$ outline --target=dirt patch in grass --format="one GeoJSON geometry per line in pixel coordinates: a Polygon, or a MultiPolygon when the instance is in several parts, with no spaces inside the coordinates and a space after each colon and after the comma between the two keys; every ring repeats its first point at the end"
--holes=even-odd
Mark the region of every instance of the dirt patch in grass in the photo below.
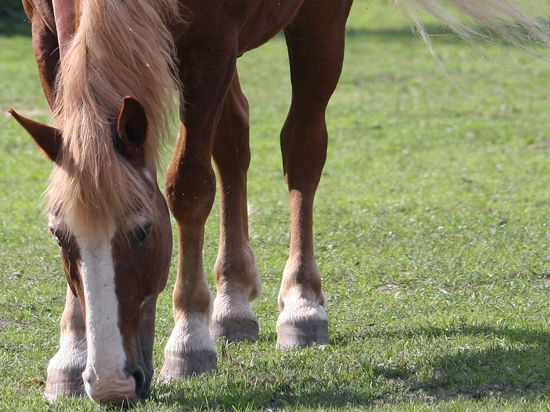
{"type": "Polygon", "coordinates": [[[3,317],[0,316],[0,330],[7,328],[10,326],[11,326],[12,322],[10,319],[3,317]]]}

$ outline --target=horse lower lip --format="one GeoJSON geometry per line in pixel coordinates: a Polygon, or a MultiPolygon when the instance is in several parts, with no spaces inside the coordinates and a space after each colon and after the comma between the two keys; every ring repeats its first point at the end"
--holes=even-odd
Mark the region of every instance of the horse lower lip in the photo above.
{"type": "Polygon", "coordinates": [[[108,404],[116,405],[120,405],[129,402],[136,402],[138,401],[138,397],[135,393],[133,394],[134,395],[121,397],[120,394],[114,393],[110,393],[106,394],[100,398],[96,399],[97,402],[108,404]]]}

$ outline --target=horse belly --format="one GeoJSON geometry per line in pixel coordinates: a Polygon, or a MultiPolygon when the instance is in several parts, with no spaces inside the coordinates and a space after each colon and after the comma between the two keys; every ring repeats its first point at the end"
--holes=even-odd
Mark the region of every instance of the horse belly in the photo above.
{"type": "Polygon", "coordinates": [[[262,0],[243,25],[239,35],[239,54],[260,46],[279,33],[289,25],[305,0],[262,0]]]}

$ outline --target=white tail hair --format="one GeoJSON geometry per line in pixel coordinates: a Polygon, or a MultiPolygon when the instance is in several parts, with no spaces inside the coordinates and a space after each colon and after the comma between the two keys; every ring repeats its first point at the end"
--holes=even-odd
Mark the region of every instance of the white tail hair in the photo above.
{"type": "Polygon", "coordinates": [[[483,36],[478,28],[467,24],[457,15],[456,11],[472,18],[475,22],[499,35],[511,44],[521,47],[525,47],[535,44],[550,46],[550,28],[548,24],[548,0],[393,0],[397,5],[401,6],[412,20],[414,28],[421,38],[431,47],[430,39],[417,11],[422,10],[430,14],[450,28],[465,40],[472,44],[476,38],[483,36]]]}

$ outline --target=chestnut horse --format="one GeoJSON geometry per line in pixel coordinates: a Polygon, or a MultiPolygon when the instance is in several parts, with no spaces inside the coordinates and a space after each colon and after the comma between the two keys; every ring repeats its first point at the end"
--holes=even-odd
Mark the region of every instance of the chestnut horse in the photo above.
{"type": "MultiPolygon", "coordinates": [[[[284,271],[278,300],[277,343],[281,348],[329,343],[326,302],[314,256],[312,226],[314,196],[326,157],[327,137],[325,110],[342,70],[346,20],[353,0],[22,0],[32,25],[33,45],[44,92],[54,114],[54,128],[12,113],[55,165],[47,192],[50,230],[57,239],[68,284],[65,309],[61,321],[60,349],[49,363],[46,390],[47,399],[86,393],[97,402],[118,403],[147,396],[154,371],[152,357],[156,300],[167,281],[172,247],[171,227],[167,205],[157,185],[156,174],[158,149],[174,111],[174,93],[179,93],[181,126],[175,152],[167,173],[166,200],[177,223],[179,238],[178,275],[172,298],[175,324],[165,350],[165,361],[159,377],[167,381],[217,369],[217,355],[213,340],[222,337],[231,340],[257,339],[259,322],[249,303],[261,292],[258,270],[248,237],[246,173],[250,162],[248,104],[240,86],[236,65],[237,57],[284,31],[289,52],[293,99],[281,135],[284,176],[288,185],[291,209],[290,254],[284,271]],[[202,258],[204,226],[215,196],[215,179],[210,160],[214,159],[219,174],[221,217],[220,245],[214,269],[217,293],[213,303],[205,277],[202,258]]],[[[488,24],[501,12],[535,31],[537,23],[503,0],[492,0],[490,13],[476,0],[450,0],[455,6],[479,4],[464,10],[488,24]]],[[[421,4],[434,6],[436,1],[426,0],[421,4]]],[[[436,7],[431,11],[446,19],[436,7]]]]}

